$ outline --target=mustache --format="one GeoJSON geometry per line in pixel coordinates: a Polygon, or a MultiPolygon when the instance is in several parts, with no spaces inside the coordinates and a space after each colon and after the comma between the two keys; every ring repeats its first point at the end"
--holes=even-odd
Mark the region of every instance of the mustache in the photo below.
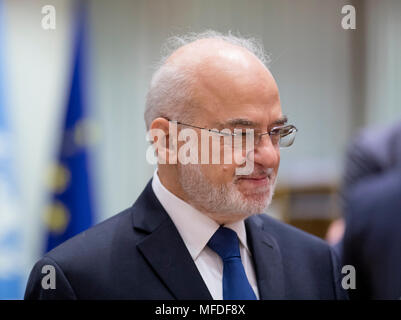
{"type": "Polygon", "coordinates": [[[236,175],[236,180],[245,179],[257,179],[266,178],[266,176],[269,180],[273,180],[275,177],[274,169],[272,168],[263,169],[261,168],[257,168],[255,167],[253,171],[250,175],[236,175]]]}

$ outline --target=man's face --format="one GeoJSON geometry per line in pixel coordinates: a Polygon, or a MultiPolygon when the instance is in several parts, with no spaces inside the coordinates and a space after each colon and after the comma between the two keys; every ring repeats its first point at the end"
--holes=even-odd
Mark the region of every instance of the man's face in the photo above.
{"type": "MultiPolygon", "coordinates": [[[[253,161],[253,171],[245,175],[238,175],[236,169],[246,166],[234,161],[230,164],[223,163],[223,151],[228,152],[223,145],[221,151],[220,164],[178,164],[179,181],[190,203],[210,214],[225,221],[231,217],[235,220],[256,213],[261,213],[268,205],[272,198],[280,160],[280,153],[278,145],[273,145],[268,134],[264,135],[259,144],[252,151],[229,149],[233,156],[238,152],[248,157],[248,161],[253,161]]],[[[230,129],[232,133],[236,129],[254,129],[259,132],[267,132],[275,126],[282,124],[283,118],[277,86],[269,71],[260,65],[244,65],[238,69],[225,69],[220,72],[215,72],[216,66],[205,68],[200,72],[195,100],[198,107],[201,111],[191,124],[212,129],[230,129]]],[[[201,147],[197,159],[201,159],[201,147]]],[[[202,133],[198,130],[199,138],[202,133]]]]}

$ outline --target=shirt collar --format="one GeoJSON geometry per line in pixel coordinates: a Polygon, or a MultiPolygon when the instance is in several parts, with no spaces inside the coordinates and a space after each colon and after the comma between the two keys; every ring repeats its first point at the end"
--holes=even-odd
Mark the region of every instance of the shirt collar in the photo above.
{"type": "MultiPolygon", "coordinates": [[[[156,196],[172,220],[190,253],[193,259],[195,261],[210,239],[220,226],[219,224],[209,217],[176,196],[164,187],[160,180],[156,169],[153,176],[152,185],[153,190],[156,196]]],[[[250,254],[247,243],[246,232],[244,221],[242,220],[237,222],[225,225],[223,226],[231,229],[236,232],[241,243],[250,254]]]]}

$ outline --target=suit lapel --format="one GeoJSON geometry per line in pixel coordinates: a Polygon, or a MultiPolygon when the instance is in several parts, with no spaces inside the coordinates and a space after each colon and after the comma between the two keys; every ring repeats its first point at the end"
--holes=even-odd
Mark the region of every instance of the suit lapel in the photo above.
{"type": "Polygon", "coordinates": [[[272,299],[284,299],[285,297],[284,276],[281,255],[278,245],[273,236],[268,233],[264,228],[264,224],[263,219],[259,216],[252,216],[245,221],[247,236],[253,259],[257,280],[260,298],[261,300],[272,299]]]}
{"type": "Polygon", "coordinates": [[[137,244],[137,247],[155,272],[176,299],[212,299],[210,294],[192,258],[185,245],[174,224],[158,200],[153,192],[150,181],[142,194],[134,205],[133,224],[134,228],[147,232],[148,234],[141,242],[137,244]]]}

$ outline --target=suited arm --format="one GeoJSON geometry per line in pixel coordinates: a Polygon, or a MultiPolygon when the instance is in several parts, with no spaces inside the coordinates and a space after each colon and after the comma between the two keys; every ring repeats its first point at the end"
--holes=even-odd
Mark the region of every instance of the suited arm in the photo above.
{"type": "Polygon", "coordinates": [[[330,256],[332,264],[333,276],[333,282],[335,297],[336,300],[347,300],[349,299],[348,295],[347,290],[343,289],[342,284],[342,278],[341,267],[339,262],[340,260],[335,252],[332,248],[329,248],[330,252],[330,256]]]}
{"type": "Polygon", "coordinates": [[[76,300],[77,297],[64,273],[58,264],[52,259],[48,257],[44,257],[35,264],[30,274],[27,285],[24,298],[26,300],[76,300]]]}

